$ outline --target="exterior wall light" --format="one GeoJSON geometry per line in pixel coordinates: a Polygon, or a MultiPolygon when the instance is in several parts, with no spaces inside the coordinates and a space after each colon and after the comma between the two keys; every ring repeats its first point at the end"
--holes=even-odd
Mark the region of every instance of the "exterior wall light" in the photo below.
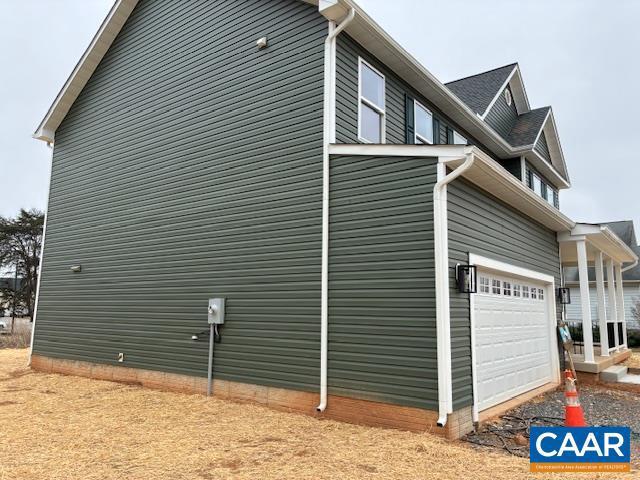
{"type": "Polygon", "coordinates": [[[570,289],[567,287],[559,287],[558,290],[557,296],[560,302],[560,304],[564,305],[571,304],[570,289]]]}
{"type": "Polygon", "coordinates": [[[461,293],[477,293],[477,274],[476,276],[477,269],[475,265],[463,265],[457,264],[455,272],[456,274],[456,280],[458,291],[461,293]]]}
{"type": "Polygon", "coordinates": [[[74,265],[70,267],[70,270],[75,273],[81,272],[82,267],[80,266],[82,265],[74,265]]]}

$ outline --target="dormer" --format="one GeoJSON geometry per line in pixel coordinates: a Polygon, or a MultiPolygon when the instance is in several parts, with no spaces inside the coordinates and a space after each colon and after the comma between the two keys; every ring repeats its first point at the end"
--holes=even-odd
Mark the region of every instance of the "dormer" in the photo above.
{"type": "Polygon", "coordinates": [[[468,106],[484,122],[511,147],[512,158],[502,159],[503,166],[549,202],[558,207],[558,191],[570,187],[568,172],[561,147],[551,106],[531,109],[518,64],[515,63],[448,83],[445,85],[468,106]]]}

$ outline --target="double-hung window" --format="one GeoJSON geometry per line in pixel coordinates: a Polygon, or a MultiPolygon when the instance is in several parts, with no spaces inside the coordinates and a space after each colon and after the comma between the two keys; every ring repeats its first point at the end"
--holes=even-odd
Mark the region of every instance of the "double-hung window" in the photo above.
{"type": "Polygon", "coordinates": [[[379,144],[385,142],[385,76],[361,59],[359,61],[359,104],[358,135],[360,140],[367,143],[375,143],[379,144]]]}
{"type": "Polygon", "coordinates": [[[433,115],[428,109],[416,101],[414,104],[415,126],[415,144],[433,144],[434,137],[433,126],[433,115]]]}

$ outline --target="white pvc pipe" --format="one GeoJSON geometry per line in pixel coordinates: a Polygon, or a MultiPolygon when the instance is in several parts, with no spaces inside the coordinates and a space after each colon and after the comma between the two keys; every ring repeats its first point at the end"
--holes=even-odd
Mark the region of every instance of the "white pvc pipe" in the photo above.
{"type": "Polygon", "coordinates": [[[446,186],[461,175],[473,165],[475,158],[472,153],[467,153],[465,161],[451,173],[442,177],[434,187],[433,199],[434,211],[434,241],[435,263],[436,298],[437,351],[439,416],[437,424],[442,427],[446,425],[448,413],[452,413],[452,393],[450,321],[449,288],[448,224],[447,213],[447,193],[446,186]]]}
{"type": "Polygon", "coordinates": [[[330,170],[329,145],[335,142],[335,93],[336,85],[335,71],[336,37],[355,18],[355,10],[351,9],[348,15],[336,29],[335,22],[329,22],[329,32],[325,42],[324,77],[324,104],[323,139],[323,181],[322,204],[322,220],[321,299],[321,335],[320,358],[320,402],[316,409],[320,412],[325,411],[327,404],[328,339],[328,269],[329,247],[329,204],[330,170]]]}

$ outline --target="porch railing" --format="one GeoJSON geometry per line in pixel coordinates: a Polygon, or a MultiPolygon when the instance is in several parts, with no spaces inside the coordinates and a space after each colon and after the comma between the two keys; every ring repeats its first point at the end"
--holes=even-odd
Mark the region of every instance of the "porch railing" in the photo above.
{"type": "MultiPolygon", "coordinates": [[[[573,354],[584,354],[584,345],[583,326],[582,322],[578,321],[566,321],[567,325],[573,341],[573,354]]],[[[594,346],[600,345],[600,333],[598,325],[592,325],[592,333],[594,346]]]]}

